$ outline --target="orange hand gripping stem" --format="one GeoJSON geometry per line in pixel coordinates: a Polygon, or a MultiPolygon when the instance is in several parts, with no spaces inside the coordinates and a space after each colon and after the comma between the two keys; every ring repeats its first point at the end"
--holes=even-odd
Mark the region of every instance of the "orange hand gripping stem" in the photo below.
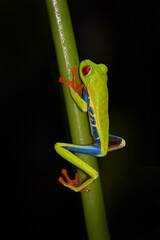
{"type": "Polygon", "coordinates": [[[73,78],[72,76],[72,81],[67,81],[62,77],[59,78],[59,82],[62,83],[63,83],[67,86],[70,87],[81,96],[83,95],[81,95],[81,91],[84,87],[84,84],[83,83],[79,85],[78,83],[77,85],[76,78],[76,74],[77,70],[76,68],[72,68],[71,72],[72,71],[73,78]]]}

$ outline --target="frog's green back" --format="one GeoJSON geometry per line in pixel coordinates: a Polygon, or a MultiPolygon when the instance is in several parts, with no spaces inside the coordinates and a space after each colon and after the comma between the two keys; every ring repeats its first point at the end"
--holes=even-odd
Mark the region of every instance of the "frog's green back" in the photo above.
{"type": "Polygon", "coordinates": [[[89,92],[90,103],[94,111],[94,116],[96,121],[96,125],[99,135],[101,143],[102,152],[102,156],[107,154],[108,147],[109,133],[109,125],[108,104],[108,97],[107,78],[108,80],[107,73],[106,75],[108,69],[107,68],[104,64],[98,64],[98,65],[94,63],[89,60],[86,60],[81,63],[80,68],[81,69],[86,65],[90,65],[92,68],[91,73],[87,76],[83,76],[81,72],[80,73],[82,80],[87,88],[88,94],[89,92]]]}

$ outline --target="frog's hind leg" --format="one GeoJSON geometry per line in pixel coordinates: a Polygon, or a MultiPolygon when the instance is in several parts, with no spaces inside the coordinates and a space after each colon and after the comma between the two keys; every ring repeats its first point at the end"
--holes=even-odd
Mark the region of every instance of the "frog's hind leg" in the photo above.
{"type": "Polygon", "coordinates": [[[58,143],[61,144],[63,148],[67,149],[69,151],[74,152],[87,154],[95,156],[99,156],[101,152],[101,150],[100,141],[99,143],[98,141],[90,145],[82,145],[74,144],[62,143],[58,143]]]}
{"type": "Polygon", "coordinates": [[[75,180],[71,180],[68,176],[66,170],[62,170],[62,173],[65,177],[67,181],[66,183],[61,176],[59,179],[59,181],[65,186],[75,191],[76,192],[86,190],[84,190],[87,185],[88,185],[94,180],[98,177],[98,172],[94,169],[79,158],[72,153],[72,152],[76,152],[88,154],[97,155],[99,151],[99,149],[95,144],[89,145],[81,145],[62,143],[56,143],[55,145],[55,149],[58,154],[65,159],[80,169],[87,173],[90,177],[89,179],[84,182],[80,184],[78,184],[76,178],[75,180]]]}
{"type": "Polygon", "coordinates": [[[125,140],[120,137],[112,135],[109,135],[109,141],[108,152],[111,151],[117,150],[121,148],[125,147],[126,143],[125,140]]]}

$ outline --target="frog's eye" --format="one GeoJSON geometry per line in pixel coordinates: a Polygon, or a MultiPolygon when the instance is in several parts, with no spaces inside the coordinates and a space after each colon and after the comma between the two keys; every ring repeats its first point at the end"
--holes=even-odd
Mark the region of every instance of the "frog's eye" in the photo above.
{"type": "Polygon", "coordinates": [[[84,76],[87,76],[89,73],[91,69],[91,66],[87,65],[89,66],[85,66],[82,68],[82,72],[84,76]]]}

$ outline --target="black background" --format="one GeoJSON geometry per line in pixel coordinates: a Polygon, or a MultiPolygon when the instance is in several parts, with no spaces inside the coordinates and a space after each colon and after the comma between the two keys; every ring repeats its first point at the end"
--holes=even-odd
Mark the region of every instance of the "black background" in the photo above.
{"type": "MultiPolygon", "coordinates": [[[[0,33],[0,135],[1,139],[0,148],[1,203],[0,214],[1,218],[0,235],[13,236],[23,239],[31,236],[62,239],[66,236],[70,239],[87,239],[82,210],[80,195],[63,188],[58,182],[61,168],[66,167],[73,174],[72,167],[56,154],[53,148],[55,141],[69,141],[69,133],[61,87],[58,81],[59,74],[56,59],[45,2],[40,0],[30,1],[7,0],[1,2],[0,7],[1,24],[0,33]]],[[[119,240],[160,239],[159,217],[160,213],[160,192],[159,121],[159,16],[158,0],[138,0],[130,1],[124,0],[100,1],[68,0],[79,53],[80,60],[87,58],[97,63],[105,63],[109,69],[108,75],[109,79],[108,84],[110,96],[110,133],[125,137],[127,144],[125,149],[108,154],[106,158],[99,159],[99,165],[110,232],[113,240],[119,240]]]]}

